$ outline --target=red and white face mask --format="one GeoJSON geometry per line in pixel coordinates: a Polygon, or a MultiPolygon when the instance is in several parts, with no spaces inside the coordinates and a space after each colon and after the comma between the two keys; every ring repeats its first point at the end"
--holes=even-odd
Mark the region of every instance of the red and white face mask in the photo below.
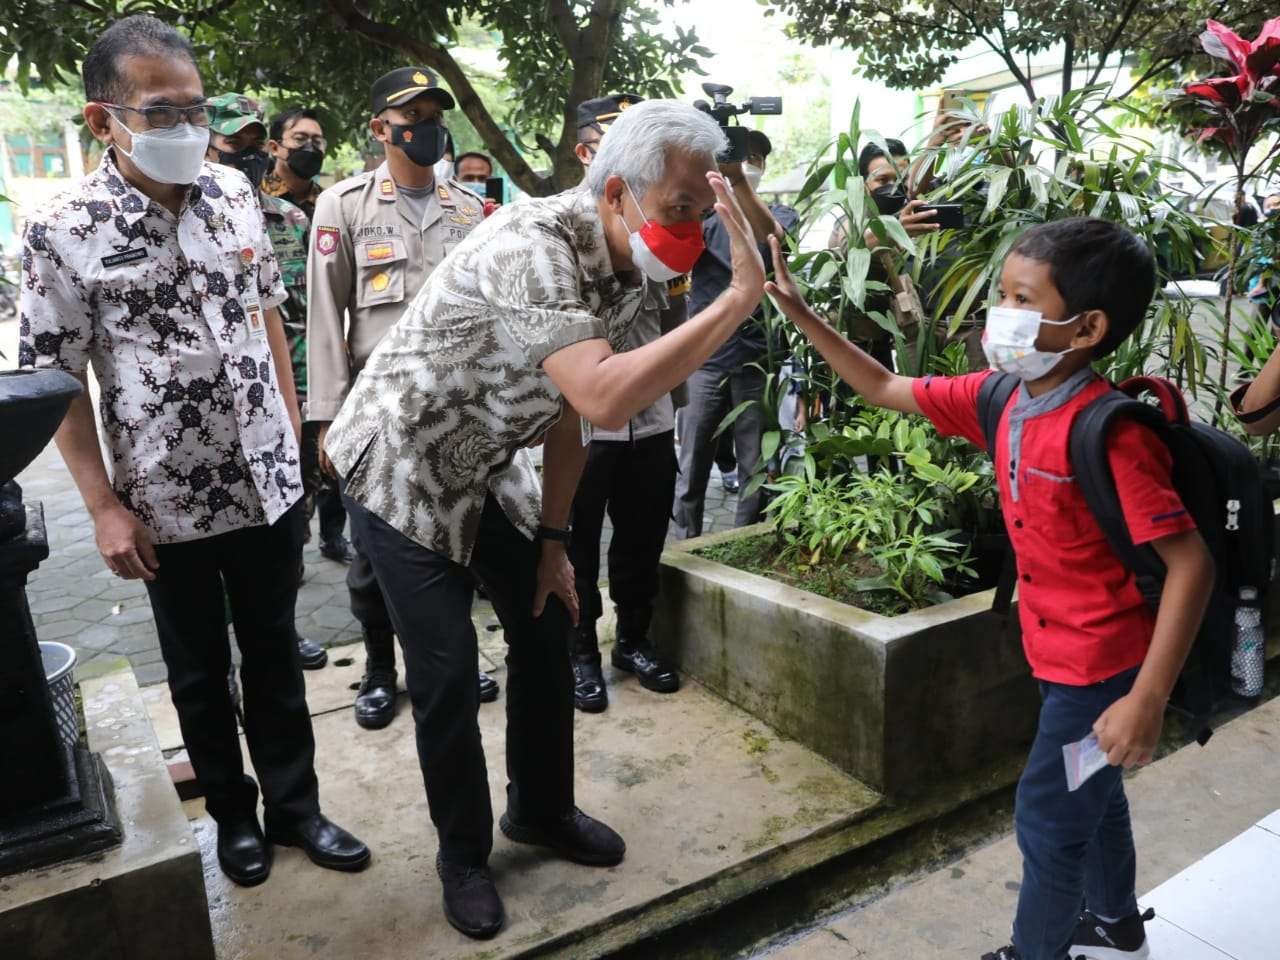
{"type": "MultiPolygon", "coordinates": [[[[697,220],[680,221],[669,225],[661,224],[647,216],[640,229],[629,232],[629,241],[633,264],[649,278],[658,282],[665,282],[690,272],[705,248],[701,223],[697,220]]],[[[628,183],[626,187],[643,216],[644,211],[628,183]]]]}

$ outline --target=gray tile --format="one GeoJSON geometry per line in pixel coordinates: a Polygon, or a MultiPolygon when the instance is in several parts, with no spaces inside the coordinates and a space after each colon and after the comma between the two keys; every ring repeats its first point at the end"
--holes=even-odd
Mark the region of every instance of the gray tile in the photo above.
{"type": "Polygon", "coordinates": [[[69,609],[81,602],[81,598],[64,594],[51,594],[43,597],[38,596],[36,600],[30,603],[30,609],[33,614],[40,614],[69,609]]]}
{"type": "Polygon", "coordinates": [[[167,682],[167,670],[161,661],[160,663],[147,664],[135,669],[135,676],[139,685],[143,686],[167,682]]]}
{"type": "Polygon", "coordinates": [[[93,628],[94,624],[72,618],[68,618],[57,622],[37,625],[38,640],[59,640],[63,642],[71,642],[66,638],[76,638],[93,628]]]}
{"type": "Polygon", "coordinates": [[[131,655],[153,649],[158,649],[159,643],[157,635],[152,631],[133,635],[123,635],[112,644],[110,649],[117,654],[131,655]]]}

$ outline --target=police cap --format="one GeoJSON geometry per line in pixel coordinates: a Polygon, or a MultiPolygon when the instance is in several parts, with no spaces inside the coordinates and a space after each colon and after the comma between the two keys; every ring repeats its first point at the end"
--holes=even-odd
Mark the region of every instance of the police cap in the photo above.
{"type": "Polygon", "coordinates": [[[428,94],[444,109],[454,109],[455,102],[451,94],[440,86],[437,77],[426,68],[410,66],[396,69],[378,78],[370,88],[372,111],[375,116],[388,107],[398,107],[423,94],[428,94]]]}

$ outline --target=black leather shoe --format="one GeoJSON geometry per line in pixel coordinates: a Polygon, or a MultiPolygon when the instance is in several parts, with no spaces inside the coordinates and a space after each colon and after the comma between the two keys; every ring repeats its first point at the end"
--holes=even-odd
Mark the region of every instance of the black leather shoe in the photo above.
{"type": "Polygon", "coordinates": [[[504,907],[487,868],[462,866],[448,863],[438,852],[435,867],[442,883],[444,912],[449,923],[466,936],[476,939],[490,939],[498,933],[504,923],[504,907]]]}
{"type": "Polygon", "coordinates": [[[327,651],[317,644],[298,635],[296,641],[298,653],[302,668],[306,670],[315,670],[324,667],[327,662],[327,651]]]}
{"type": "Polygon", "coordinates": [[[587,713],[599,713],[606,710],[608,703],[607,691],[601,668],[601,659],[599,653],[583,655],[574,654],[571,661],[574,677],[574,702],[577,710],[587,713]]]}
{"type": "Polygon", "coordinates": [[[394,669],[382,670],[374,668],[364,674],[354,705],[355,717],[358,725],[366,729],[380,729],[389,725],[394,718],[396,710],[396,673],[394,669]]]}
{"type": "Polygon", "coordinates": [[[500,690],[499,685],[495,679],[483,671],[480,671],[478,676],[479,690],[479,698],[481,703],[488,703],[496,701],[499,695],[500,690]]]}
{"type": "Polygon", "coordinates": [[[590,817],[575,807],[571,813],[552,823],[543,825],[524,824],[513,819],[509,813],[504,813],[500,819],[500,829],[507,838],[515,842],[547,847],[571,862],[591,866],[613,866],[621,862],[627,848],[621,836],[605,824],[590,817]]]}
{"type": "Polygon", "coordinates": [[[272,826],[268,828],[267,839],[273,844],[300,847],[315,864],[328,869],[349,872],[361,871],[370,863],[371,853],[366,844],[318,813],[288,826],[272,826]]]}
{"type": "Polygon", "coordinates": [[[661,693],[672,693],[679,689],[680,681],[677,673],[657,660],[644,648],[619,640],[613,647],[611,658],[613,667],[635,674],[644,688],[661,693]]]}
{"type": "Polygon", "coordinates": [[[255,886],[265,881],[269,875],[272,863],[271,851],[265,840],[257,819],[253,818],[222,822],[217,824],[217,856],[221,870],[235,883],[242,886],[255,886]]]}
{"type": "Polygon", "coordinates": [[[352,546],[345,536],[339,535],[331,539],[320,542],[319,553],[327,559],[347,564],[353,561],[355,554],[352,546]]]}

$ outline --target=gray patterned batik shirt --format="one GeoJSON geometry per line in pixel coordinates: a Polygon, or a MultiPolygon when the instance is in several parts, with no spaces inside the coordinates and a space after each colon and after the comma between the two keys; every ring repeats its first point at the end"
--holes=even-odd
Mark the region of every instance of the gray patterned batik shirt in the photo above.
{"type": "Polygon", "coordinates": [[[541,437],[561,414],[561,394],[540,366],[547,356],[576,342],[603,337],[619,352],[642,305],[661,295],[657,285],[622,283],[613,272],[594,196],[581,187],[549,198],[530,198],[501,209],[471,233],[437,269],[370,357],[330,429],[325,447],[346,483],[346,494],[415,542],[463,564],[469,562],[486,496],[492,494],[517,528],[532,538],[541,517],[541,485],[524,448],[541,437]]]}

